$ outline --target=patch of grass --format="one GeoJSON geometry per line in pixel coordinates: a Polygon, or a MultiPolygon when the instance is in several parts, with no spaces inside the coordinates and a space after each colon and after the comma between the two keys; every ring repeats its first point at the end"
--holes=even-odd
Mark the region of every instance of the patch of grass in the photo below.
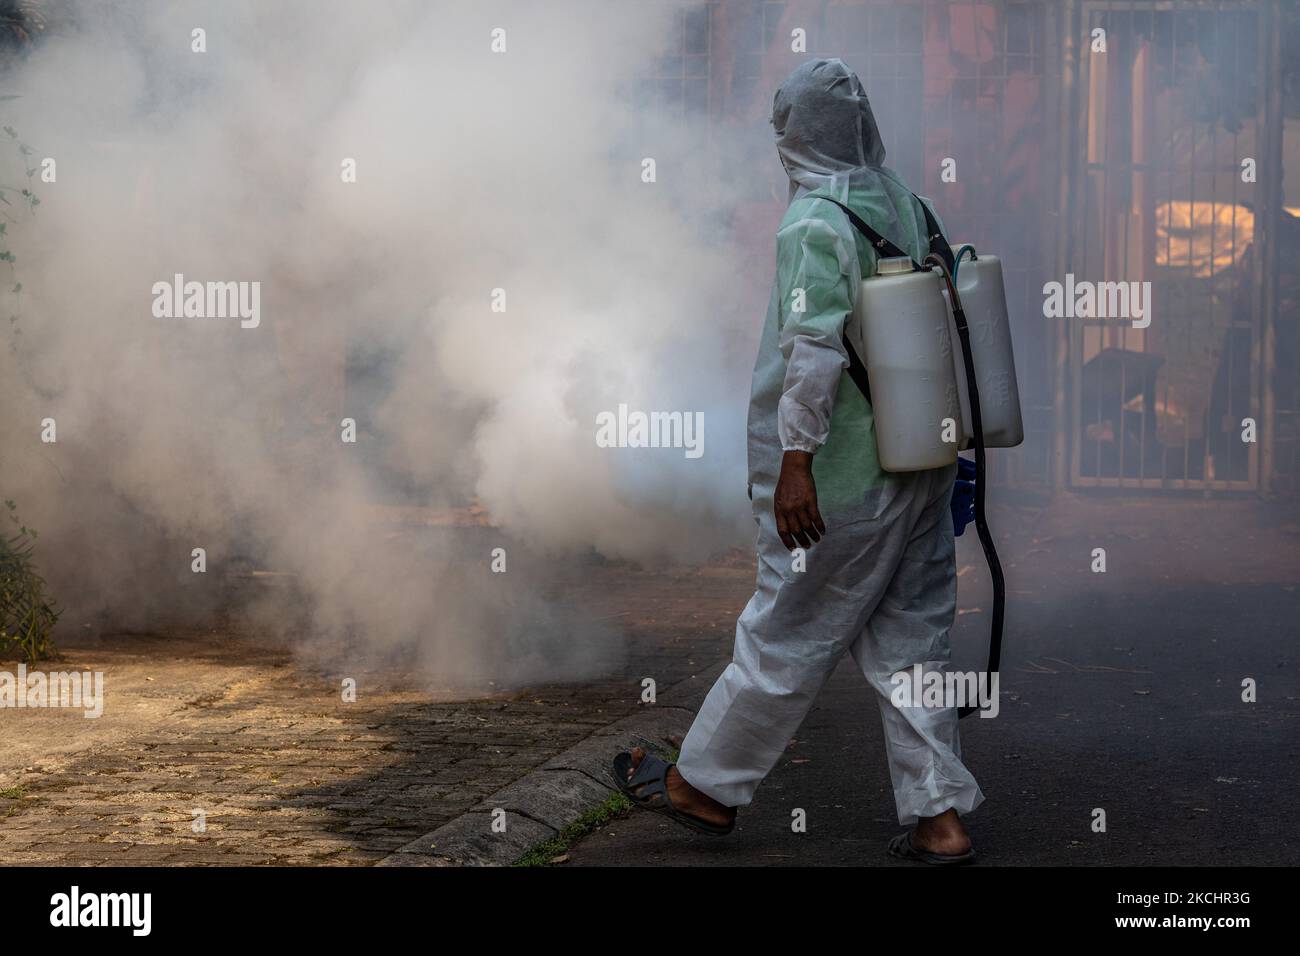
{"type": "Polygon", "coordinates": [[[24,796],[26,790],[21,786],[13,786],[5,789],[0,789],[0,799],[19,799],[24,796]]]}
{"type": "Polygon", "coordinates": [[[614,793],[602,804],[585,813],[554,837],[533,847],[513,865],[520,867],[548,866],[556,857],[561,855],[576,841],[613,819],[632,809],[632,803],[621,793],[614,793]]]}
{"type": "MultiPolygon", "coordinates": [[[[547,866],[583,837],[633,808],[631,801],[623,793],[614,793],[602,804],[585,813],[554,837],[533,847],[513,865],[520,867],[547,866]]],[[[675,748],[664,759],[670,763],[676,763],[680,756],[680,751],[675,748]]]]}

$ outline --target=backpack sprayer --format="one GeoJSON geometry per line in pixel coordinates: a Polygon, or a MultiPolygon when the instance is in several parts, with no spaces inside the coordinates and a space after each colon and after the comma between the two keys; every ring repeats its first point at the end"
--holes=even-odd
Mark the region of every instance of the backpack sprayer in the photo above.
{"type": "MultiPolygon", "coordinates": [[[[993,583],[993,607],[986,673],[998,673],[1005,606],[1005,580],[985,516],[985,453],[987,447],[1013,447],[1023,442],[1023,428],[1000,261],[994,256],[977,257],[974,246],[966,244],[955,257],[929,208],[918,199],[925,214],[930,250],[920,264],[869,226],[846,205],[827,198],[845,212],[854,226],[870,241],[878,256],[877,274],[863,281],[853,316],[868,360],[864,365],[846,327],[843,340],[849,359],[849,375],[872,406],[881,468],[894,473],[941,468],[957,462],[959,449],[973,448],[975,457],[975,524],[993,583]],[[969,261],[963,270],[959,264],[969,251],[969,261]]],[[[961,718],[979,710],[974,705],[958,709],[961,718]]]]}

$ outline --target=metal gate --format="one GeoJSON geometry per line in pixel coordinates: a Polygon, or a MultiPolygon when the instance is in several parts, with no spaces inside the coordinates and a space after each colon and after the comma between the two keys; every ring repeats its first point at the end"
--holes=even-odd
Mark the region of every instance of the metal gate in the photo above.
{"type": "MultiPolygon", "coordinates": [[[[1093,289],[1092,317],[1066,317],[1069,373],[1069,480],[1073,486],[1252,491],[1260,487],[1261,461],[1272,453],[1272,379],[1264,373],[1272,355],[1273,268],[1268,255],[1280,192],[1280,112],[1269,83],[1276,80],[1275,5],[1271,0],[1232,2],[1086,2],[1082,3],[1075,85],[1077,123],[1073,174],[1069,176],[1071,233],[1062,259],[1082,297],[1085,283],[1129,283],[1093,289]],[[1121,291],[1141,297],[1146,289],[1149,322],[1134,316],[1134,301],[1124,315],[1121,291]]],[[[1068,295],[1071,281],[1060,275],[1068,295]]]]}

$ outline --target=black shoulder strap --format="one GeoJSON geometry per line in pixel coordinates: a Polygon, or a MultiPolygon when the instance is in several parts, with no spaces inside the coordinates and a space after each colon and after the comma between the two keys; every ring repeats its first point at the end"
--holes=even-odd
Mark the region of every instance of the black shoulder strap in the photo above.
{"type": "MultiPolygon", "coordinates": [[[[823,199],[839,207],[846,215],[854,226],[871,244],[879,256],[890,258],[911,258],[908,254],[868,225],[864,220],[845,204],[825,196],[813,196],[809,198],[823,199]]],[[[934,216],[927,204],[914,194],[913,195],[922,209],[926,224],[926,234],[930,252],[940,255],[951,272],[953,264],[953,253],[934,216]]],[[[914,267],[918,266],[913,259],[914,267]]]]}
{"type": "Polygon", "coordinates": [[[849,340],[846,333],[842,333],[842,340],[849,360],[848,373],[865,398],[868,404],[872,405],[869,376],[864,364],[849,340]]]}
{"type": "Polygon", "coordinates": [[[873,229],[851,209],[843,203],[825,196],[814,196],[809,198],[822,199],[832,203],[844,211],[852,224],[874,247],[878,256],[888,258],[911,258],[908,254],[873,229]]]}
{"type": "MultiPolygon", "coordinates": [[[[911,258],[896,245],[873,229],[847,205],[825,196],[813,196],[834,204],[842,210],[856,229],[870,242],[879,257],[890,258],[911,258]]],[[[918,198],[914,196],[922,207],[926,223],[930,251],[941,256],[950,270],[953,264],[953,253],[928,206],[918,198]]],[[[871,405],[870,383],[867,369],[846,335],[842,333],[842,341],[849,359],[848,374],[871,405]]],[[[913,268],[919,268],[918,264],[913,260],[913,268]]]]}
{"type": "Polygon", "coordinates": [[[922,208],[926,222],[929,247],[930,252],[937,254],[943,259],[947,268],[951,274],[954,267],[954,255],[951,248],[928,205],[922,200],[914,195],[922,208]]]}

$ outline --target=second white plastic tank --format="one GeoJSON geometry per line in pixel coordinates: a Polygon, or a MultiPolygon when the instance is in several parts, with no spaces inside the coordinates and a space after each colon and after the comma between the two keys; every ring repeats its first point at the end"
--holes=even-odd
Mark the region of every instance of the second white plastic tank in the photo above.
{"type": "MultiPolygon", "coordinates": [[[[991,448],[1013,447],[1022,443],[1024,434],[1002,271],[998,256],[980,254],[978,259],[965,259],[959,266],[955,283],[967,320],[979,394],[985,446],[991,448]]],[[[952,331],[965,441],[962,447],[967,447],[973,438],[963,363],[954,323],[952,331]]]]}

